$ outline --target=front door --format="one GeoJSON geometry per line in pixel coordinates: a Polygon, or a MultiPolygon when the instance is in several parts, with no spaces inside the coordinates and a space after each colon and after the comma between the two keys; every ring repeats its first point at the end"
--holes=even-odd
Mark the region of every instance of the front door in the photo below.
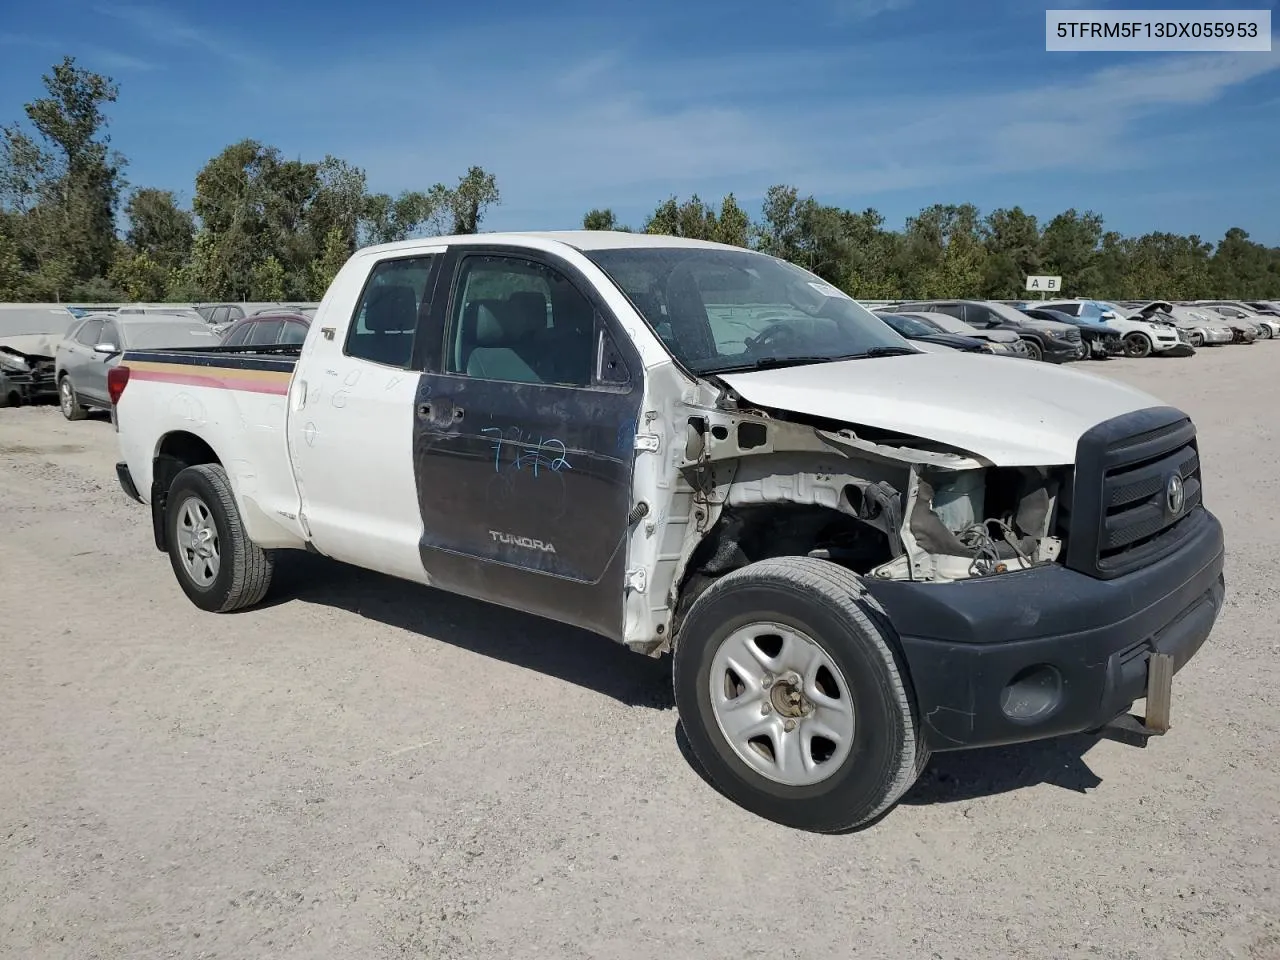
{"type": "Polygon", "coordinates": [[[437,326],[445,331],[442,353],[422,379],[416,404],[415,463],[423,523],[422,560],[432,582],[447,589],[503,603],[617,638],[622,634],[623,592],[636,425],[643,397],[642,367],[590,285],[566,264],[537,254],[470,248],[458,254],[451,296],[437,326]]]}
{"type": "MultiPolygon", "coordinates": [[[[334,289],[330,311],[345,303],[355,303],[351,319],[326,314],[316,318],[321,332],[307,341],[289,397],[288,432],[290,457],[301,500],[302,522],[317,550],[346,562],[405,579],[425,581],[420,554],[422,527],[411,451],[416,427],[415,406],[420,370],[414,359],[414,342],[420,317],[430,314],[433,287],[444,248],[384,259],[374,265],[362,289],[334,289]]],[[[360,276],[341,273],[339,283],[360,284],[360,276]]]]}

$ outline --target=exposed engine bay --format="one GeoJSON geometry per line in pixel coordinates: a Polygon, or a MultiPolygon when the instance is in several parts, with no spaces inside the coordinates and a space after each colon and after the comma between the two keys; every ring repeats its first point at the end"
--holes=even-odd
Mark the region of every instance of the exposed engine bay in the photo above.
{"type": "Polygon", "coordinates": [[[739,406],[732,393],[725,393],[711,410],[691,411],[681,471],[702,507],[702,537],[685,568],[686,577],[714,578],[736,568],[771,556],[806,555],[831,560],[868,577],[943,582],[993,576],[1057,560],[1064,544],[1053,534],[1059,497],[1071,467],[1002,467],[942,444],[881,430],[820,421],[805,415],[739,406]]]}

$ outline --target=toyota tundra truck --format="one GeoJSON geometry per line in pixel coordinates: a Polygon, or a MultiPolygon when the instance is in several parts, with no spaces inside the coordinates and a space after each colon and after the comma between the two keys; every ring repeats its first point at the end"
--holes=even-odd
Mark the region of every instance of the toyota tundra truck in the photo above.
{"type": "Polygon", "coordinates": [[[1085,373],[978,354],[922,353],[846,294],[799,267],[756,251],[686,239],[612,232],[473,234],[362,248],[336,274],[301,345],[127,351],[109,376],[124,492],[150,507],[152,534],[189,599],[203,611],[226,612],[261,602],[287,550],[302,550],[585,629],[649,657],[671,653],[676,706],[695,757],[722,792],[753,813],[802,829],[837,832],[874,821],[914,783],[930,754],[1124,726],[1141,739],[1169,729],[1174,676],[1206,641],[1224,601],[1222,528],[1205,504],[1197,431],[1187,415],[1136,389],[1085,373]]]}

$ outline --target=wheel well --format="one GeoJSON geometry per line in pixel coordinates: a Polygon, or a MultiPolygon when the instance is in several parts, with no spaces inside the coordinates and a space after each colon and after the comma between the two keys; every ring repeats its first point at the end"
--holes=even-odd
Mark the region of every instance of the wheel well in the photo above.
{"type": "Polygon", "coordinates": [[[152,490],[150,499],[155,543],[158,550],[164,551],[168,548],[164,522],[169,490],[176,476],[187,467],[204,464],[221,464],[220,459],[209,444],[196,435],[183,431],[175,431],[164,436],[159,444],[153,463],[152,490]]]}
{"type": "Polygon", "coordinates": [[[719,578],[748,564],[773,557],[810,555],[830,560],[860,575],[893,558],[893,550],[885,533],[866,522],[828,507],[793,503],[773,503],[726,509],[713,527],[696,547],[679,585],[672,633],[674,637],[693,600],[719,578]]]}

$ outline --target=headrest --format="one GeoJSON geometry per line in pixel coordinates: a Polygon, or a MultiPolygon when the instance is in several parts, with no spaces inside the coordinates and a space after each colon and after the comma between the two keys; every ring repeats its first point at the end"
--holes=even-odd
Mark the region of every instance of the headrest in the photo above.
{"type": "Polygon", "coordinates": [[[547,299],[542,293],[535,291],[520,291],[509,294],[508,301],[513,322],[521,325],[520,335],[525,335],[536,330],[545,329],[547,325],[547,299]]]}
{"type": "Polygon", "coordinates": [[[374,288],[370,293],[365,312],[365,325],[371,332],[383,333],[413,331],[417,324],[417,303],[413,288],[407,285],[387,285],[374,288]]]}
{"type": "Polygon", "coordinates": [[[477,301],[468,305],[468,311],[474,313],[475,347],[490,347],[502,345],[509,339],[503,324],[494,308],[496,301],[477,301]]]}

